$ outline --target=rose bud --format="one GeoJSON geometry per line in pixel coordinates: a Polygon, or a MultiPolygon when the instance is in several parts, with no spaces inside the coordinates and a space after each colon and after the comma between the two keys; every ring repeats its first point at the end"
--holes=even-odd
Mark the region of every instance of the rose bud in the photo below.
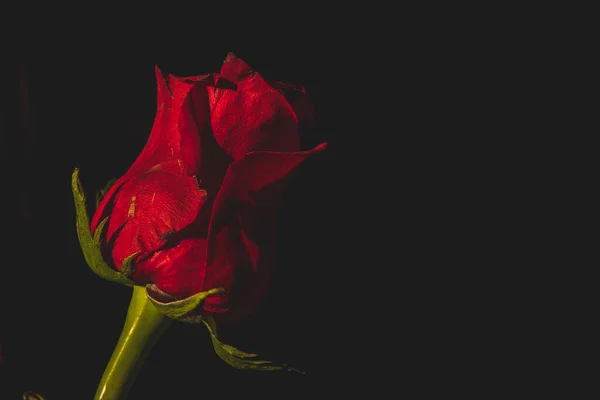
{"type": "MultiPolygon", "coordinates": [[[[144,294],[159,313],[187,322],[204,322],[215,336],[215,321],[236,322],[252,314],[267,290],[274,250],[277,207],[287,178],[308,157],[325,149],[326,143],[308,151],[299,150],[298,116],[285,95],[293,94],[293,102],[304,110],[301,118],[313,118],[301,97],[304,93],[301,87],[275,82],[269,84],[243,61],[230,53],[225,60],[220,72],[190,77],[164,76],[156,67],[157,95],[157,111],[148,142],[126,173],[104,191],[89,225],[77,169],[73,175],[79,239],[88,264],[99,276],[146,290],[144,294]]],[[[238,368],[245,368],[244,363],[236,365],[237,360],[251,356],[238,350],[239,358],[227,361],[238,368]]],[[[218,354],[221,343],[213,337],[218,354]]]]}

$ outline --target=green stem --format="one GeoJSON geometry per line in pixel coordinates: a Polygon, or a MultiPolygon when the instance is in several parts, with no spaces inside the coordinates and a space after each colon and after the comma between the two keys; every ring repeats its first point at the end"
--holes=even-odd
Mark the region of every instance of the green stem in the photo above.
{"type": "Polygon", "coordinates": [[[93,400],[120,400],[125,399],[144,361],[158,339],[173,320],[160,313],[147,297],[145,288],[140,286],[134,286],[132,296],[123,330],[109,362],[105,370],[93,400]]]}

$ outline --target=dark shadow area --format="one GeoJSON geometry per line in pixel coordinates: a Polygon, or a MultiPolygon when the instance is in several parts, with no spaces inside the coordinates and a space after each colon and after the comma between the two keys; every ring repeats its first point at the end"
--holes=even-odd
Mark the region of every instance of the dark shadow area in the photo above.
{"type": "Polygon", "coordinates": [[[530,208],[521,206],[539,178],[523,171],[518,161],[522,154],[540,152],[522,144],[529,125],[507,124],[521,96],[521,85],[506,85],[513,73],[521,76],[522,59],[506,55],[476,30],[465,29],[465,38],[451,34],[462,25],[438,8],[438,17],[453,26],[438,23],[429,9],[419,19],[409,12],[390,24],[338,16],[353,26],[342,30],[329,22],[326,34],[315,34],[309,20],[299,42],[277,45],[278,31],[263,41],[253,36],[247,42],[260,42],[257,47],[230,45],[213,38],[171,38],[158,28],[163,41],[80,37],[74,32],[66,42],[40,33],[36,46],[22,46],[20,56],[3,51],[0,66],[0,209],[3,232],[0,242],[0,400],[18,399],[28,389],[52,399],[91,399],[120,334],[132,289],[99,279],[85,263],[76,234],[70,175],[77,166],[91,213],[96,192],[128,170],[147,141],[156,111],[155,64],[165,74],[187,77],[219,71],[228,52],[233,52],[286,96],[306,86],[316,117],[302,126],[301,150],[329,142],[328,150],[306,161],[289,180],[278,208],[276,256],[268,292],[254,315],[243,323],[218,329],[224,341],[307,373],[252,373],[233,369],[216,356],[205,325],[173,324],[154,348],[134,386],[129,399],[226,398],[304,398],[389,397],[389,393],[411,398],[444,398],[482,389],[475,398],[486,398],[514,382],[528,381],[532,364],[522,363],[522,330],[531,319],[518,294],[538,281],[523,276],[536,258],[523,258],[512,250],[528,251],[534,229],[521,229],[530,208]],[[380,28],[401,28],[401,34],[368,35],[370,21],[380,28]]]}

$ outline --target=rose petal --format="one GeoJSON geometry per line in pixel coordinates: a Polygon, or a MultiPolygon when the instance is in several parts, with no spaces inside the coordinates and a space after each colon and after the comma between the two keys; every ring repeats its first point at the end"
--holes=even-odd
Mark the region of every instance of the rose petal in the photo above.
{"type": "Polygon", "coordinates": [[[181,230],[194,221],[206,197],[206,192],[199,189],[194,178],[188,177],[178,171],[182,167],[176,162],[170,162],[155,166],[150,172],[136,179],[132,179],[125,183],[115,197],[114,205],[108,222],[107,239],[114,242],[112,253],[115,265],[119,268],[124,258],[136,252],[140,252],[138,259],[157,249],[165,244],[169,235],[181,230]]]}
{"type": "Polygon", "coordinates": [[[182,80],[169,75],[166,80],[162,76],[160,70],[156,67],[156,75],[158,90],[158,96],[159,100],[157,114],[148,141],[127,173],[130,176],[143,172],[154,165],[173,159],[180,158],[180,134],[178,124],[182,110],[182,106],[187,95],[194,83],[182,80]]]}
{"type": "Polygon", "coordinates": [[[216,194],[228,167],[234,160],[220,147],[212,133],[208,92],[214,89],[206,84],[196,84],[189,92],[184,104],[179,123],[179,127],[182,137],[182,155],[186,164],[195,169],[197,178],[202,182],[202,187],[211,193],[216,194]],[[194,145],[186,146],[186,142],[193,142],[194,145]],[[196,150],[195,143],[199,143],[196,150]]]}
{"type": "Polygon", "coordinates": [[[221,147],[236,160],[241,158],[247,153],[255,150],[278,151],[297,151],[299,147],[297,120],[294,112],[283,95],[266,83],[258,73],[249,73],[249,66],[234,56],[230,56],[222,67],[220,78],[225,79],[231,79],[237,83],[237,90],[217,87],[208,90],[213,135],[221,147]]]}
{"type": "Polygon", "coordinates": [[[314,107],[312,101],[305,88],[299,85],[290,84],[279,81],[268,81],[269,85],[280,92],[286,99],[291,106],[295,113],[299,124],[311,124],[314,120],[314,107]]]}
{"type": "MultiPolygon", "coordinates": [[[[153,166],[171,160],[181,158],[180,150],[181,146],[180,134],[178,128],[178,124],[183,103],[190,89],[195,83],[174,78],[170,76],[167,83],[159,69],[155,66],[155,71],[157,86],[157,110],[154,122],[148,141],[128,171],[116,181],[100,202],[91,222],[91,231],[93,232],[99,222],[104,216],[107,206],[116,192],[127,180],[144,173],[153,166]]],[[[188,133],[182,142],[188,148],[185,161],[189,161],[189,155],[197,151],[198,143],[193,141],[188,133]]],[[[193,175],[196,171],[191,171],[188,175],[193,175]]]]}
{"type": "Polygon", "coordinates": [[[148,258],[142,261],[136,265],[136,270],[132,277],[139,282],[153,282],[161,290],[178,299],[183,299],[191,296],[197,293],[201,292],[201,276],[200,272],[204,267],[206,260],[206,248],[207,240],[200,238],[189,238],[181,241],[174,247],[157,251],[148,258]]]}
{"type": "Polygon", "coordinates": [[[249,65],[242,60],[236,57],[234,53],[230,52],[225,59],[219,75],[221,77],[233,82],[236,83],[248,76],[252,71],[249,65]]]}
{"type": "Polygon", "coordinates": [[[209,229],[206,268],[202,271],[202,286],[200,291],[218,287],[225,287],[225,292],[207,299],[204,304],[204,309],[210,313],[221,314],[226,313],[230,319],[241,318],[251,312],[263,296],[268,280],[273,248],[276,208],[286,177],[309,156],[326,149],[325,143],[310,151],[288,153],[272,152],[253,152],[233,163],[229,169],[213,206],[209,229]]]}

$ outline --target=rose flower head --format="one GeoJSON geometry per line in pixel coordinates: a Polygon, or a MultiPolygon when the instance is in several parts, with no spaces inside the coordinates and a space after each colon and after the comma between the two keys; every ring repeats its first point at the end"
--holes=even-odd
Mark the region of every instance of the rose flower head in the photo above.
{"type": "MultiPolygon", "coordinates": [[[[244,61],[229,53],[219,73],[187,77],[165,76],[156,67],[157,111],[148,141],[129,169],[108,188],[100,200],[86,232],[87,216],[78,211],[78,228],[80,240],[89,265],[103,277],[126,284],[146,286],[147,295],[157,306],[185,302],[185,308],[169,315],[184,320],[210,316],[226,321],[236,321],[249,315],[257,306],[266,292],[274,251],[277,207],[287,178],[308,157],[325,149],[326,143],[306,152],[299,149],[299,118],[312,119],[311,109],[302,98],[304,88],[275,81],[267,82],[244,61]]],[[[83,198],[76,169],[73,179],[73,191],[83,198]]]]}

